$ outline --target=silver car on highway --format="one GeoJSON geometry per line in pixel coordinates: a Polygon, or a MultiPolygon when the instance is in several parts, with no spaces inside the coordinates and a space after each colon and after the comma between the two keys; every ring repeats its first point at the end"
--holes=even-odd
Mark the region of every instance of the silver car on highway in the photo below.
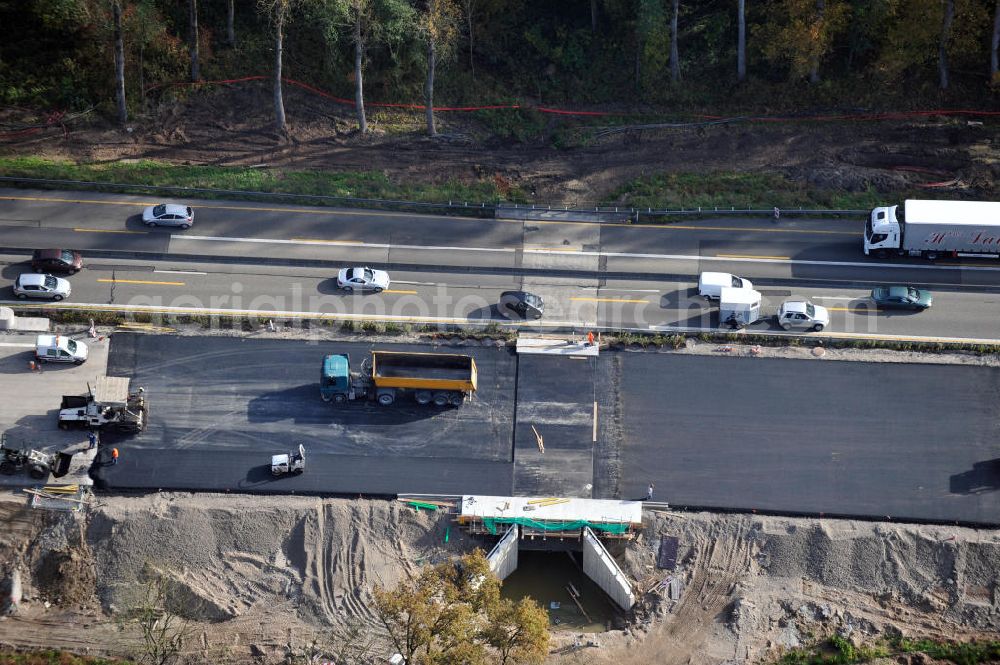
{"type": "Polygon", "coordinates": [[[194,222],[192,207],[176,204],[160,204],[145,208],[142,218],[144,224],[149,227],[168,226],[186,229],[190,228],[194,222]]]}
{"type": "Polygon", "coordinates": [[[342,268],[338,273],[337,280],[338,287],[349,293],[356,291],[371,291],[379,293],[388,288],[390,283],[388,272],[365,267],[342,268]]]}
{"type": "Polygon", "coordinates": [[[48,274],[22,273],[15,281],[13,288],[15,296],[19,299],[33,298],[60,301],[67,297],[71,294],[71,286],[68,280],[48,274]]]}

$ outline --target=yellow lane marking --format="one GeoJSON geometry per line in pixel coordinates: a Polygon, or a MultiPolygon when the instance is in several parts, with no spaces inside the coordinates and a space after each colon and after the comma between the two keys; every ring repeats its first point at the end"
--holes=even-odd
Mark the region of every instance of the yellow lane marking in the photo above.
{"type": "Polygon", "coordinates": [[[417,291],[413,290],[395,290],[389,289],[383,291],[383,293],[404,294],[417,294],[417,291]]]}
{"type": "Polygon", "coordinates": [[[73,231],[78,232],[100,233],[123,234],[148,234],[148,232],[142,231],[115,230],[99,229],[73,228],[73,231]]]}
{"type": "MultiPolygon", "coordinates": [[[[768,233],[779,233],[859,236],[860,232],[758,227],[729,227],[662,224],[624,224],[613,222],[582,222],[562,220],[542,220],[492,219],[496,222],[522,225],[526,223],[543,225],[603,226],[668,230],[730,231],[752,231],[768,233]]],[[[309,209],[212,205],[198,203],[196,208],[203,209],[294,213],[322,215],[396,217],[412,218],[414,214],[372,210],[364,211],[353,211],[341,209],[309,209]]],[[[144,207],[155,204],[153,202],[100,201],[96,200],[45,197],[22,197],[0,196],[1,200],[55,202],[144,207]]],[[[470,223],[478,223],[482,221],[478,218],[449,217],[429,214],[429,218],[470,223]]],[[[700,213],[706,215],[714,214],[724,216],[727,211],[706,211],[700,213]]],[[[470,211],[479,206],[469,206],[470,211]]]]}
{"type": "MultiPolygon", "coordinates": [[[[237,206],[213,205],[198,203],[196,207],[202,209],[248,211],[253,211],[313,214],[355,216],[368,216],[377,215],[389,217],[412,217],[412,213],[398,213],[382,211],[353,211],[338,209],[307,209],[237,206]]],[[[48,197],[22,197],[0,196],[1,200],[18,201],[31,201],[126,206],[135,207],[146,207],[157,204],[159,202],[142,202],[108,201],[85,199],[75,199],[48,197]]],[[[433,216],[442,219],[457,219],[452,217],[433,216]]],[[[470,210],[479,206],[469,206],[470,210]]],[[[479,221],[471,218],[467,221],[479,221]]],[[[520,223],[522,220],[510,220],[520,223]]]]}
{"type": "Polygon", "coordinates": [[[347,240],[326,240],[320,239],[298,238],[292,238],[293,241],[306,243],[346,245],[362,245],[366,243],[361,241],[347,240]]]}
{"type": "Polygon", "coordinates": [[[96,280],[97,282],[106,283],[142,284],[147,285],[161,285],[184,286],[186,282],[162,281],[132,280],[124,279],[107,279],[101,278],[96,280]]]}
{"type": "Polygon", "coordinates": [[[959,263],[935,262],[935,265],[941,266],[952,267],[979,267],[990,264],[990,260],[984,260],[980,263],[975,264],[959,263]]]}
{"type": "Polygon", "coordinates": [[[763,259],[786,260],[792,258],[788,256],[770,256],[727,254],[718,254],[717,257],[723,258],[746,259],[763,259]]]}
{"type": "MultiPolygon", "coordinates": [[[[750,231],[766,233],[786,233],[859,236],[859,232],[838,231],[824,230],[814,230],[779,228],[751,227],[696,226],[667,224],[663,225],[641,224],[630,224],[629,227],[659,228],[682,230],[717,231],[750,231]]],[[[719,215],[725,212],[720,210],[719,215]]]]}
{"type": "Polygon", "coordinates": [[[601,302],[637,303],[648,303],[649,301],[645,299],[625,299],[603,298],[573,297],[569,300],[576,301],[601,302]]]}
{"type": "Polygon", "coordinates": [[[525,246],[525,251],[541,251],[564,252],[578,252],[583,251],[579,248],[550,247],[525,246]]]}

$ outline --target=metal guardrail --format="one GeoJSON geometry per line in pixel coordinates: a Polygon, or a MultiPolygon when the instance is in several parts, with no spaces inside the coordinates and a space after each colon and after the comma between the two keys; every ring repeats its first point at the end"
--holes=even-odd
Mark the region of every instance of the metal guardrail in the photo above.
{"type": "Polygon", "coordinates": [[[511,202],[427,202],[343,196],[238,190],[71,180],[33,178],[14,176],[0,176],[0,183],[31,184],[46,187],[61,186],[72,188],[112,189],[117,191],[158,192],[185,195],[231,196],[237,198],[257,197],[282,200],[313,201],[326,204],[337,203],[351,207],[366,207],[376,209],[409,209],[446,210],[458,214],[464,213],[473,216],[481,216],[485,211],[495,215],[498,210],[537,211],[541,213],[583,213],[617,215],[627,214],[632,223],[638,223],[644,217],[675,217],[709,215],[737,215],[775,217],[776,210],[782,216],[856,216],[869,214],[871,210],[842,209],[769,208],[765,209],[730,207],[698,207],[675,209],[638,208],[617,206],[583,205],[523,204],[511,202]]]}

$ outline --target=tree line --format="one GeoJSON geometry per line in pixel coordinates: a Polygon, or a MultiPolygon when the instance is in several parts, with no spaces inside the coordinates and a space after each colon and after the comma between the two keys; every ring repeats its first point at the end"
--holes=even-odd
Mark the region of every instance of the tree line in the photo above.
{"type": "Polygon", "coordinates": [[[426,109],[427,134],[436,134],[434,101],[442,70],[448,100],[491,103],[500,99],[564,100],[581,104],[696,103],[764,81],[771,91],[828,90],[827,98],[847,102],[863,88],[902,101],[953,88],[958,77],[961,89],[991,100],[1000,86],[1000,0],[487,0],[34,0],[28,3],[0,2],[0,17],[9,35],[0,46],[0,99],[9,104],[81,107],[113,101],[116,118],[123,127],[144,102],[151,87],[184,79],[192,82],[267,71],[272,80],[275,130],[287,132],[283,76],[292,68],[295,78],[351,95],[360,132],[369,131],[365,109],[366,81],[374,80],[383,99],[410,101],[418,95],[426,109]]]}

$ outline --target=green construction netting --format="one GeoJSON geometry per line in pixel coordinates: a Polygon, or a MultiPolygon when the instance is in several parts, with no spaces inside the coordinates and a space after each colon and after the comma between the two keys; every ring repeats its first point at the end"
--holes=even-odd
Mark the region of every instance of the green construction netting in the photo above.
{"type": "Polygon", "coordinates": [[[591,522],[586,520],[570,521],[549,521],[543,522],[528,518],[518,517],[516,518],[483,518],[484,525],[489,532],[494,535],[498,533],[497,525],[507,525],[516,524],[534,529],[548,531],[568,531],[589,527],[594,530],[615,534],[623,534],[628,531],[629,523],[607,523],[591,522]]]}

